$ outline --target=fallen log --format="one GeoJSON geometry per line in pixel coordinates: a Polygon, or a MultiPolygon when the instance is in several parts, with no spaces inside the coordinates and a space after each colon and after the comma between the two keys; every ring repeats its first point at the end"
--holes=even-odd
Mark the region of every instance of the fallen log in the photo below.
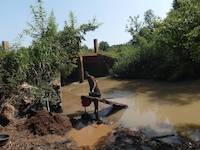
{"type": "Polygon", "coordinates": [[[110,105],[114,106],[112,107],[124,108],[124,109],[128,108],[128,105],[123,104],[111,101],[108,100],[104,98],[93,97],[89,96],[81,96],[81,100],[84,100],[97,101],[110,105]]]}

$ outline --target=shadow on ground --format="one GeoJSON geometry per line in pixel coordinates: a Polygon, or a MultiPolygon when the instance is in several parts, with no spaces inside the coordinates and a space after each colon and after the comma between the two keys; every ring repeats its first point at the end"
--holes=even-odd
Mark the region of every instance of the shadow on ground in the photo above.
{"type": "Polygon", "coordinates": [[[108,122],[106,118],[107,117],[108,117],[116,113],[121,110],[123,109],[119,107],[110,106],[106,108],[99,111],[100,122],[99,120],[98,122],[95,118],[95,116],[92,112],[88,112],[88,113],[82,111],[67,115],[69,117],[73,127],[76,129],[80,130],[81,129],[85,127],[94,123],[100,124],[103,123],[107,124],[108,122]]]}

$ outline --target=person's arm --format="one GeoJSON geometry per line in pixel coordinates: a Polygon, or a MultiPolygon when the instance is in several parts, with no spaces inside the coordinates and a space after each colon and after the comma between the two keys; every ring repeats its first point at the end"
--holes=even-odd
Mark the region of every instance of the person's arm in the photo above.
{"type": "Polygon", "coordinates": [[[93,85],[92,91],[93,93],[97,85],[96,82],[95,78],[93,76],[92,80],[94,84],[93,85]]]}

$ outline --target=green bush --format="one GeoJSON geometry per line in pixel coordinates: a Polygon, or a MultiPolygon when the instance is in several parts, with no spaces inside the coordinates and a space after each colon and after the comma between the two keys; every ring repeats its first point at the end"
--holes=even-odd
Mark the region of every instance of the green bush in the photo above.
{"type": "Polygon", "coordinates": [[[39,88],[39,91],[47,91],[52,90],[52,86],[51,82],[60,72],[64,72],[67,77],[74,69],[80,49],[80,45],[83,40],[86,33],[94,30],[100,26],[95,19],[85,24],[77,26],[75,18],[71,12],[68,20],[65,24],[64,29],[58,32],[55,17],[52,11],[48,18],[44,9],[42,0],[39,0],[36,6],[31,6],[33,18],[32,22],[28,24],[28,28],[23,32],[32,38],[32,44],[27,48],[17,48],[13,50],[8,51],[4,51],[0,49],[0,98],[12,96],[12,94],[16,94],[19,90],[18,91],[18,87],[22,82],[26,82],[39,88]]]}
{"type": "Polygon", "coordinates": [[[168,14],[166,18],[162,20],[154,16],[152,11],[148,10],[145,14],[144,19],[146,19],[142,23],[138,21],[138,17],[130,18],[130,24],[127,28],[127,30],[132,36],[132,40],[129,42],[138,50],[136,54],[134,50],[126,55],[121,55],[118,61],[114,67],[114,72],[120,76],[118,77],[141,78],[150,78],[166,80],[179,80],[192,79],[199,78],[200,74],[199,68],[200,64],[200,46],[199,42],[200,34],[200,3],[196,0],[184,0],[182,1],[174,1],[173,6],[174,7],[168,14]]]}
{"type": "Polygon", "coordinates": [[[4,95],[4,98],[8,97],[12,94],[11,93],[16,91],[18,84],[20,84],[24,79],[22,75],[20,73],[19,67],[20,65],[16,56],[16,53],[11,51],[12,52],[6,51],[0,51],[0,97],[1,99],[4,95]]]}

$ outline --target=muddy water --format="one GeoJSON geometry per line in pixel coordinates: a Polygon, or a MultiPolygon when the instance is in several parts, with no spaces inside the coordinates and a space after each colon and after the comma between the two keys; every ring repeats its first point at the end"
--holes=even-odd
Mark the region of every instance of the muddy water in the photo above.
{"type": "MultiPolygon", "coordinates": [[[[161,134],[175,133],[178,131],[191,137],[196,140],[200,140],[200,116],[200,81],[185,82],[177,83],[172,83],[160,82],[141,80],[115,80],[108,78],[99,78],[98,83],[104,97],[108,97],[112,98],[110,100],[126,104],[130,107],[121,113],[117,113],[111,116],[111,118],[115,118],[115,122],[120,125],[131,128],[136,129],[141,129],[150,136],[161,134]]],[[[88,93],[88,86],[86,82],[82,84],[73,84],[67,87],[70,93],[79,96],[88,93]]]]}
{"type": "Polygon", "coordinates": [[[96,145],[96,143],[100,138],[105,136],[112,131],[112,127],[110,126],[105,125],[101,124],[103,125],[91,125],[81,129],[81,130],[72,129],[69,133],[69,137],[73,139],[80,147],[87,147],[92,148],[92,145],[93,147],[95,143],[96,145]]]}

